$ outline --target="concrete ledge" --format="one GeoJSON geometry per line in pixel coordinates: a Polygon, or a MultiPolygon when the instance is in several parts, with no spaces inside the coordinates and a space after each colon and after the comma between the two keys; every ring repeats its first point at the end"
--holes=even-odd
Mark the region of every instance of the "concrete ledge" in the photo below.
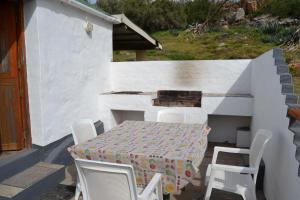
{"type": "Polygon", "coordinates": [[[288,65],[278,65],[277,68],[277,74],[280,74],[289,73],[289,70],[288,65]]]}
{"type": "Polygon", "coordinates": [[[298,96],[293,94],[288,94],[286,95],[286,99],[285,103],[288,104],[297,104],[298,102],[298,96]]]}
{"type": "Polygon", "coordinates": [[[1,160],[0,165],[0,181],[1,181],[11,176],[24,170],[25,169],[30,167],[40,161],[40,152],[36,149],[29,149],[31,150],[26,150],[23,152],[18,153],[14,155],[10,156],[4,160],[1,160]]]}
{"type": "Polygon", "coordinates": [[[60,168],[55,169],[55,171],[48,175],[44,178],[35,183],[29,187],[28,187],[23,191],[14,197],[13,200],[17,200],[34,199],[45,192],[46,192],[52,189],[53,188],[60,182],[64,179],[65,175],[65,171],[64,167],[60,167],[60,168]]]}
{"type": "Polygon", "coordinates": [[[300,147],[300,135],[294,135],[294,142],[293,143],[298,147],[300,147]]]}
{"type": "Polygon", "coordinates": [[[295,156],[297,161],[300,163],[300,147],[297,147],[295,156]]]}
{"type": "Polygon", "coordinates": [[[294,89],[292,84],[282,84],[282,94],[290,94],[294,92],[294,89]]]}
{"type": "Polygon", "coordinates": [[[292,84],[292,78],[291,74],[287,73],[283,74],[280,74],[280,83],[283,84],[292,84]]]}
{"type": "Polygon", "coordinates": [[[283,50],[280,48],[274,48],[273,51],[273,56],[274,58],[278,58],[283,57],[283,50]]]}

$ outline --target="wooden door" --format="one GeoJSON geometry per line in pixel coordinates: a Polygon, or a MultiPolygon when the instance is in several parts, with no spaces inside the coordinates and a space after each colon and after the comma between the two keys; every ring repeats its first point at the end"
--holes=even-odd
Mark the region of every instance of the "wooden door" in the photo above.
{"type": "Polygon", "coordinates": [[[0,150],[18,150],[24,148],[24,128],[22,122],[21,90],[20,79],[20,66],[18,62],[18,28],[17,23],[18,9],[16,1],[1,1],[0,2],[0,150]]]}

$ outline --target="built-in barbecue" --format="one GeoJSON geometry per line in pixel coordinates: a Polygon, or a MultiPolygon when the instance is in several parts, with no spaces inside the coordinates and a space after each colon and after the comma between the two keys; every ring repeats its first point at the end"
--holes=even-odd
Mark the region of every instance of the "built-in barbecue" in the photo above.
{"type": "Polygon", "coordinates": [[[153,105],[156,106],[179,107],[201,107],[201,103],[202,93],[201,91],[188,91],[168,90],[160,90],[158,91],[157,92],[157,98],[153,99],[153,105]]]}

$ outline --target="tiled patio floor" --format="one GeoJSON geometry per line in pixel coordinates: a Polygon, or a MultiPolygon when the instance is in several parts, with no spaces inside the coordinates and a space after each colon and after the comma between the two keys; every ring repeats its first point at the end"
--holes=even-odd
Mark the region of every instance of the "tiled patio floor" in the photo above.
{"type": "MultiPolygon", "coordinates": [[[[215,145],[224,146],[231,146],[227,144],[210,143],[204,159],[200,167],[200,177],[196,182],[197,186],[191,185],[193,184],[188,184],[183,192],[179,195],[175,195],[171,196],[171,200],[202,200],[204,196],[206,188],[203,183],[204,176],[206,171],[207,165],[211,163],[213,153],[213,149],[215,145]]],[[[67,172],[66,179],[52,191],[42,196],[39,200],[74,200],[74,193],[75,189],[74,184],[74,177],[75,171],[74,167],[70,167],[66,170],[67,172]]],[[[218,163],[224,164],[239,165],[243,165],[247,159],[240,155],[221,153],[218,159],[218,163]]],[[[243,200],[239,195],[237,195],[223,191],[213,190],[211,200],[243,200]]],[[[263,193],[258,190],[257,195],[258,200],[265,200],[263,193]]]]}

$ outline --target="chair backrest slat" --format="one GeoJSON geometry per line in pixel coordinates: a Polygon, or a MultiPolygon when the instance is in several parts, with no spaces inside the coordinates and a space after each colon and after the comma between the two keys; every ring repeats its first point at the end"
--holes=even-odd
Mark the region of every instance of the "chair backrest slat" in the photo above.
{"type": "Polygon", "coordinates": [[[72,133],[75,145],[82,143],[97,136],[96,128],[95,127],[93,123],[90,119],[82,119],[72,124],[72,133]]]}
{"type": "Polygon", "coordinates": [[[252,142],[250,149],[249,163],[250,167],[252,167],[256,169],[256,173],[254,175],[254,182],[256,183],[257,176],[259,168],[259,167],[263,154],[266,144],[268,143],[272,136],[272,135],[271,131],[263,129],[260,129],[256,134],[252,142]]]}
{"type": "Polygon", "coordinates": [[[79,173],[80,182],[82,183],[82,191],[84,199],[87,200],[103,199],[104,200],[116,199],[121,200],[137,200],[137,192],[135,178],[132,166],[128,165],[110,163],[98,161],[92,161],[88,160],[76,159],[75,161],[77,169],[79,173]]]}

